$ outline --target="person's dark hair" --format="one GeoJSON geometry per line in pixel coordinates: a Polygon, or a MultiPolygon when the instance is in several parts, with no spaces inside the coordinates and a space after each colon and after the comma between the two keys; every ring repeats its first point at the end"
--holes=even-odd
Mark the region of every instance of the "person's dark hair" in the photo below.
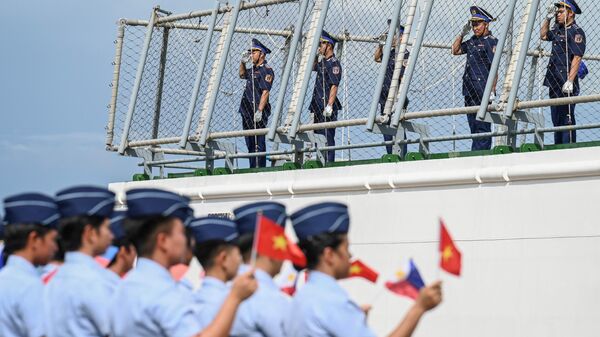
{"type": "Polygon", "coordinates": [[[84,230],[87,225],[91,225],[93,229],[98,230],[106,218],[99,216],[93,216],[81,215],[79,216],[74,216],[66,218],[60,220],[59,225],[59,236],[65,252],[69,252],[79,250],[82,244],[82,237],[84,230]]]}
{"type": "Polygon", "coordinates": [[[7,260],[9,255],[13,254],[15,252],[26,248],[28,238],[31,232],[35,232],[38,236],[43,237],[53,228],[34,223],[27,223],[25,224],[13,224],[5,226],[4,231],[4,249],[2,253],[3,262],[7,260]]]}
{"type": "Polygon", "coordinates": [[[231,248],[236,246],[223,240],[210,240],[201,243],[197,243],[194,249],[194,254],[204,269],[206,270],[213,267],[215,258],[223,251],[231,248]]]}
{"type": "Polygon", "coordinates": [[[125,235],[124,243],[131,244],[135,247],[138,256],[143,257],[150,257],[156,246],[156,238],[159,233],[170,233],[173,226],[172,217],[156,216],[146,216],[148,217],[132,218],[126,218],[123,223],[125,235]]]}
{"type": "Polygon", "coordinates": [[[252,250],[254,239],[254,234],[252,233],[247,233],[242,235],[237,238],[236,243],[240,250],[240,252],[244,260],[249,260],[252,250]]]}
{"type": "Polygon", "coordinates": [[[343,237],[341,234],[329,233],[321,233],[321,234],[310,236],[305,239],[299,241],[298,245],[305,255],[307,260],[307,269],[313,270],[318,264],[320,259],[321,254],[324,252],[325,248],[329,247],[333,249],[337,249],[343,241],[343,237]]]}

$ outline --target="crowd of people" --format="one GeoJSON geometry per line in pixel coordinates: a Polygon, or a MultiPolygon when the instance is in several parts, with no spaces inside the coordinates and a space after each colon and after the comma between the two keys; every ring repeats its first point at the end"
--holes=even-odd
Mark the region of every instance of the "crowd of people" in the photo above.
{"type": "MultiPolygon", "coordinates": [[[[337,281],[349,276],[351,264],[348,235],[350,222],[347,206],[341,203],[325,202],[306,207],[288,215],[284,204],[269,201],[249,203],[233,210],[234,218],[210,216],[196,218],[187,198],[168,191],[156,189],[132,189],[126,192],[126,211],[115,211],[115,193],[101,187],[77,186],[60,191],[53,197],[37,193],[18,194],[4,199],[4,223],[1,227],[4,244],[2,260],[6,262],[0,273],[0,335],[37,337],[92,336],[278,336],[375,336],[366,323],[369,306],[358,306],[337,281]],[[254,242],[258,217],[265,217],[284,229],[289,220],[306,260],[307,281],[292,297],[282,291],[272,279],[281,271],[283,261],[256,251],[254,242]],[[205,270],[201,287],[197,291],[185,280],[176,280],[168,270],[181,263],[189,264],[195,256],[205,270]],[[55,257],[60,245],[64,253],[64,263],[43,278],[41,272],[55,257]],[[113,252],[104,264],[96,259],[112,248],[113,252]]],[[[412,307],[389,335],[395,337],[410,336],[424,313],[436,307],[442,300],[441,283],[436,282],[422,288],[412,307]]]]}

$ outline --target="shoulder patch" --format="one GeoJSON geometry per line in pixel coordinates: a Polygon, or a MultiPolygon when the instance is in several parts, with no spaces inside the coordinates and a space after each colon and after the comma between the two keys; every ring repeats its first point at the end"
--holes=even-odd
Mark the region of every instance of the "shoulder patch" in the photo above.
{"type": "Polygon", "coordinates": [[[402,64],[404,65],[402,66],[406,68],[408,64],[408,59],[404,59],[402,64]]]}
{"type": "Polygon", "coordinates": [[[265,81],[269,83],[271,83],[273,79],[273,76],[271,74],[267,74],[265,77],[265,81]]]}
{"type": "Polygon", "coordinates": [[[576,34],[574,37],[574,41],[577,43],[582,43],[583,41],[583,35],[581,34],[576,34]]]}
{"type": "Polygon", "coordinates": [[[333,74],[338,75],[340,73],[340,69],[339,66],[334,66],[332,69],[333,74]]]}
{"type": "Polygon", "coordinates": [[[496,46],[495,44],[492,48],[492,52],[495,53],[496,51],[496,46]]]}

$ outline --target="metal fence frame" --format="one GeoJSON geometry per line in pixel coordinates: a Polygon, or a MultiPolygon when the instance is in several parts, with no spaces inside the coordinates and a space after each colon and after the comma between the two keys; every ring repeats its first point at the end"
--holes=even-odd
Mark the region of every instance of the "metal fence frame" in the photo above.
{"type": "MultiPolygon", "coordinates": [[[[108,150],[124,155],[143,157],[145,168],[156,166],[182,169],[182,165],[170,165],[187,162],[208,161],[212,167],[214,160],[226,159],[226,166],[235,166],[229,159],[263,156],[299,155],[318,151],[337,150],[407,144],[426,144],[451,140],[534,134],[543,138],[544,133],[558,131],[599,128],[598,124],[568,126],[549,128],[538,124],[533,128],[517,130],[517,121],[530,122],[536,118],[526,111],[536,108],[579,103],[600,102],[600,95],[594,94],[561,98],[533,100],[529,94],[527,101],[517,101],[518,89],[527,55],[533,58],[532,67],[537,67],[537,60],[551,55],[541,50],[528,48],[541,0],[525,0],[531,12],[523,17],[521,30],[524,35],[519,37],[512,66],[516,67],[511,81],[515,84],[507,94],[507,102],[489,105],[488,96],[492,89],[492,76],[488,78],[482,105],[474,107],[460,107],[423,111],[402,111],[402,104],[406,99],[414,69],[418,61],[420,48],[450,49],[449,45],[424,41],[428,18],[435,0],[412,0],[411,3],[425,3],[413,41],[408,41],[410,29],[402,39],[402,46],[414,46],[405,71],[405,80],[399,83],[396,77],[391,85],[399,88],[396,98],[395,113],[391,124],[392,128],[409,127],[413,121],[434,117],[462,115],[477,113],[477,119],[491,121],[499,125],[507,125],[509,129],[482,134],[469,134],[433,137],[423,134],[417,139],[402,139],[398,137],[392,141],[332,146],[296,146],[289,150],[275,150],[261,153],[247,153],[232,151],[222,144],[227,139],[246,136],[267,135],[269,140],[293,144],[308,140],[304,136],[297,139],[298,135],[311,135],[316,130],[334,127],[365,126],[365,132],[376,132],[373,127],[380,120],[376,118],[377,102],[383,80],[384,68],[378,74],[377,85],[369,111],[364,111],[367,117],[315,124],[300,124],[300,117],[307,92],[311,69],[321,31],[327,18],[330,0],[262,0],[247,2],[239,0],[233,5],[224,5],[217,0],[213,9],[174,15],[157,7],[153,9],[149,20],[132,20],[122,19],[118,21],[111,95],[109,107],[106,144],[108,150]],[[286,59],[284,72],[274,111],[274,120],[268,128],[255,130],[211,131],[210,124],[215,106],[226,57],[219,59],[209,80],[216,90],[209,95],[208,108],[196,135],[189,135],[201,83],[206,80],[203,75],[209,56],[208,50],[214,31],[222,32],[223,52],[227,54],[234,32],[254,34],[270,34],[291,38],[290,52],[286,59]],[[150,41],[154,27],[164,29],[163,39],[168,39],[168,32],[170,28],[206,30],[208,35],[197,71],[181,136],[176,137],[158,138],[158,133],[154,131],[151,139],[129,141],[128,135],[134,115],[150,41]],[[145,40],[140,54],[133,88],[119,145],[114,144],[115,125],[123,46],[126,26],[146,26],[145,40]],[[293,30],[269,30],[250,27],[237,27],[237,16],[240,12],[257,8],[299,2],[299,16],[293,30]],[[308,42],[303,53],[300,68],[306,75],[297,80],[288,111],[288,118],[282,122],[281,114],[286,104],[286,88],[289,84],[292,65],[298,46],[303,39],[308,42]],[[179,23],[181,19],[210,17],[209,24],[192,26],[179,23]],[[194,156],[201,156],[193,159],[163,159],[164,154],[194,156]],[[217,27],[217,14],[230,14],[229,21],[217,27]],[[312,20],[307,24],[303,22],[311,2],[315,3],[310,13],[312,20]],[[176,143],[178,148],[160,147],[176,143]]],[[[510,32],[508,23],[512,21],[518,0],[509,0],[506,16],[506,30],[501,32],[499,42],[502,52],[495,55],[490,74],[494,74],[499,67],[502,54],[512,52],[503,44],[510,32]]],[[[399,22],[398,15],[394,15],[383,56],[385,64],[389,60],[393,31],[399,22]]],[[[154,127],[158,127],[161,106],[162,78],[158,83],[154,127]]],[[[346,35],[339,38],[372,43],[377,43],[373,36],[346,35]]],[[[600,55],[584,55],[584,60],[600,61],[600,55]]],[[[397,0],[395,12],[399,14],[404,0],[397,0]]],[[[168,52],[165,41],[163,51],[165,59],[168,52]]],[[[516,140],[508,144],[516,148],[516,140]]],[[[530,77],[528,86],[534,86],[530,77]]]]}

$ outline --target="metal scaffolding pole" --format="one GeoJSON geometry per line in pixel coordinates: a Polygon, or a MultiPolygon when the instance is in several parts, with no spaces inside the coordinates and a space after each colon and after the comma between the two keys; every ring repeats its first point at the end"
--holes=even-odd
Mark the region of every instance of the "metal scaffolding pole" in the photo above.
{"type": "Polygon", "coordinates": [[[161,109],[164,80],[166,66],[167,52],[168,48],[169,28],[164,27],[163,32],[163,38],[161,52],[160,56],[159,71],[157,87],[157,94],[155,98],[155,108],[153,121],[152,128],[152,139],[157,139],[159,130],[161,109]]]}
{"type": "MultiPolygon", "coordinates": [[[[494,53],[494,57],[491,65],[490,70],[483,95],[481,104],[477,111],[477,119],[482,120],[486,117],[485,116],[489,102],[489,98],[493,88],[492,87],[501,62],[502,53],[494,53]]],[[[499,37],[497,46],[503,51],[511,25],[517,0],[511,0],[507,8],[507,14],[503,23],[505,28],[499,37]]]]}
{"type": "Polygon", "coordinates": [[[158,7],[155,7],[152,12],[149,24],[146,31],[143,47],[138,64],[135,81],[130,100],[127,114],[119,148],[118,150],[119,154],[123,155],[127,146],[128,138],[132,120],[140,88],[142,78],[152,36],[154,25],[157,18],[157,13],[158,7]]]}
{"type": "Polygon", "coordinates": [[[212,12],[205,42],[203,48],[202,58],[199,64],[193,89],[191,98],[189,104],[185,122],[183,131],[179,145],[181,148],[185,148],[187,143],[189,133],[191,126],[193,115],[196,105],[203,77],[204,71],[208,58],[212,37],[216,23],[220,5],[220,1],[215,1],[216,5],[212,12]]]}
{"type": "MultiPolygon", "coordinates": [[[[396,104],[395,115],[394,113],[391,125],[396,128],[399,126],[403,108],[407,98],[408,91],[416,65],[417,60],[422,46],[424,36],[432,10],[433,4],[435,0],[427,0],[426,5],[420,19],[419,25],[413,48],[409,57],[407,66],[400,85],[398,100],[396,104]]],[[[403,54],[398,56],[402,58],[403,54]]]]}
{"type": "Polygon", "coordinates": [[[297,132],[306,94],[308,87],[313,66],[313,61],[316,56],[317,50],[314,46],[318,46],[321,33],[323,29],[329,6],[330,0],[321,0],[321,6],[319,9],[315,3],[315,11],[320,10],[319,17],[310,46],[312,47],[308,55],[304,69],[302,69],[304,76],[301,88],[299,94],[296,106],[291,127],[289,133],[290,138],[295,139],[297,132]]]}
{"type": "Polygon", "coordinates": [[[267,137],[270,141],[274,140],[277,128],[279,124],[280,117],[283,107],[287,88],[291,74],[299,42],[302,37],[302,31],[304,19],[308,8],[309,0],[302,0],[299,11],[289,51],[279,90],[275,108],[273,112],[273,116],[267,137]]]}
{"type": "MultiPolygon", "coordinates": [[[[367,130],[372,132],[376,117],[379,101],[387,70],[387,66],[391,57],[392,46],[396,31],[400,23],[400,17],[403,0],[398,0],[394,9],[385,45],[383,49],[383,57],[381,61],[381,65],[374,91],[371,106],[369,112],[367,124],[367,130]]],[[[403,53],[398,52],[398,57],[403,60],[403,53]]]]}
{"type": "Polygon", "coordinates": [[[114,68],[113,71],[113,77],[111,83],[111,98],[109,106],[109,116],[106,130],[107,132],[106,145],[111,147],[114,137],[114,124],[117,106],[120,73],[122,53],[125,30],[125,24],[123,20],[118,20],[117,36],[115,43],[115,55],[113,63],[114,68]]]}
{"type": "Polygon", "coordinates": [[[512,116],[515,102],[516,101],[519,87],[526,58],[526,52],[528,48],[535,21],[535,17],[537,12],[540,0],[530,0],[530,10],[528,11],[529,15],[527,17],[527,24],[524,32],[523,45],[520,49],[515,70],[515,74],[512,80],[512,84],[507,103],[505,113],[506,116],[512,116]]]}
{"type": "Polygon", "coordinates": [[[228,29],[223,51],[223,57],[219,60],[219,64],[217,70],[217,76],[215,80],[214,87],[216,91],[210,98],[205,122],[202,129],[199,142],[202,146],[206,145],[209,130],[212,117],[218,96],[218,91],[222,80],[223,74],[227,60],[227,57],[231,44],[240,9],[244,1],[242,0],[238,0],[238,1],[231,14],[231,21],[228,29]]]}

